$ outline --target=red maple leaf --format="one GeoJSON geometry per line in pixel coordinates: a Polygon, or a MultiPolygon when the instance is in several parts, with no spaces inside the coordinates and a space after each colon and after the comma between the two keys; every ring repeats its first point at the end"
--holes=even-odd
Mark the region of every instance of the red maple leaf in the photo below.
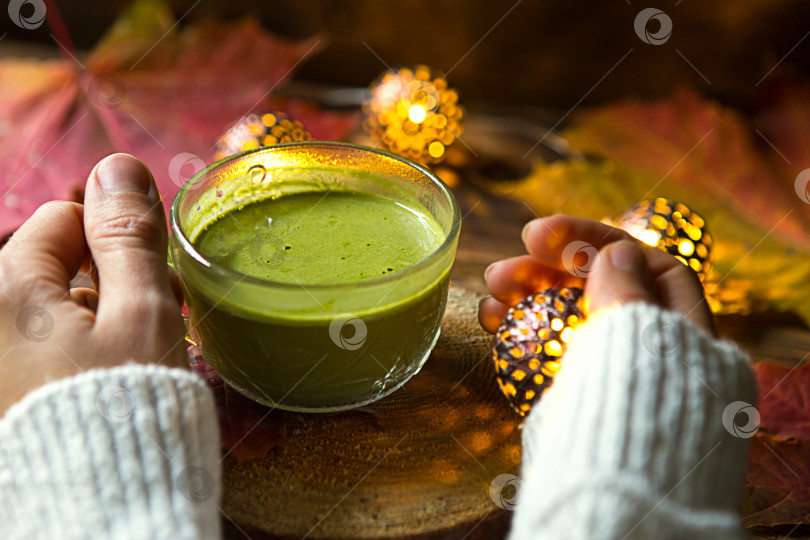
{"type": "Polygon", "coordinates": [[[782,524],[810,523],[810,441],[803,439],[783,439],[760,432],[753,439],[750,447],[749,458],[750,463],[746,474],[742,513],[745,526],[772,526],[782,524]]]}
{"type": "Polygon", "coordinates": [[[785,438],[793,437],[805,439],[810,441],[810,365],[806,364],[793,368],[767,363],[760,363],[754,366],[760,393],[758,407],[761,416],[760,428],[774,435],[785,438]]]}
{"type": "Polygon", "coordinates": [[[749,465],[745,479],[745,494],[743,502],[743,519],[747,526],[771,526],[781,524],[810,523],[810,398],[810,365],[791,368],[768,363],[759,363],[755,368],[760,394],[758,409],[760,414],[760,430],[752,440],[749,456],[749,465]]]}
{"type": "MultiPolygon", "coordinates": [[[[250,112],[268,110],[270,93],[284,83],[296,67],[317,51],[323,43],[316,38],[295,42],[280,39],[264,31],[255,20],[246,19],[228,24],[208,19],[179,30],[167,4],[161,0],[139,0],[111,28],[85,60],[67,52],[64,60],[7,59],[0,62],[0,115],[3,121],[0,137],[0,237],[17,228],[40,204],[53,199],[80,199],[81,189],[94,163],[112,152],[128,152],[142,159],[152,171],[166,206],[181,184],[204,163],[211,162],[214,140],[236,119],[250,112]]],[[[341,139],[355,120],[350,115],[310,114],[308,118],[297,117],[317,139],[341,139]]],[[[298,104],[297,113],[309,111],[298,104]]]]}

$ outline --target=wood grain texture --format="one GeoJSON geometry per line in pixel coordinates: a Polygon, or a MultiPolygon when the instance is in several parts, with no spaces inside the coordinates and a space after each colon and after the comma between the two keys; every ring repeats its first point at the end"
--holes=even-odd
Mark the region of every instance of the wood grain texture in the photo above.
{"type": "MultiPolygon", "coordinates": [[[[455,331],[444,330],[435,352],[422,371],[401,390],[379,402],[371,410],[322,416],[289,414],[288,448],[275,450],[262,460],[240,464],[226,459],[223,513],[234,521],[226,521],[227,539],[329,538],[391,538],[415,540],[500,540],[507,535],[511,513],[495,506],[488,494],[489,483],[500,473],[518,471],[520,457],[518,419],[499,392],[486,356],[493,341],[476,323],[477,299],[486,292],[482,273],[491,262],[524,253],[520,235],[523,224],[536,216],[524,205],[492,195],[464,179],[454,190],[464,216],[445,323],[455,331]]],[[[717,318],[721,337],[737,341],[756,361],[772,361],[794,366],[810,351],[810,332],[801,320],[789,314],[771,313],[746,316],[733,315],[717,318]]],[[[810,539],[808,528],[791,526],[773,529],[759,528],[751,531],[754,538],[810,539]]]]}
{"type": "Polygon", "coordinates": [[[282,413],[288,426],[286,448],[274,448],[264,459],[242,462],[226,459],[223,512],[241,526],[262,530],[274,537],[317,538],[436,538],[461,538],[499,509],[488,494],[491,481],[499,474],[516,472],[520,461],[520,418],[513,413],[498,389],[489,358],[493,338],[481,330],[477,322],[478,295],[452,287],[440,340],[422,371],[396,393],[362,410],[329,414],[282,413]]]}

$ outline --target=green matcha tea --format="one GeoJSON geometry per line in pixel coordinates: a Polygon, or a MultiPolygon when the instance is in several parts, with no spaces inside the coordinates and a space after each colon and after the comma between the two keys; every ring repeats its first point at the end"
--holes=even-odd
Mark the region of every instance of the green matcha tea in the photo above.
{"type": "Polygon", "coordinates": [[[320,287],[342,286],[343,294],[353,294],[353,288],[388,276],[366,308],[336,316],[329,300],[318,300],[318,306],[292,314],[246,308],[228,295],[209,294],[205,287],[187,280],[183,281],[196,332],[202,340],[204,357],[230,385],[257,401],[296,410],[336,408],[369,402],[394,390],[420,368],[437,338],[447,294],[449,266],[436,279],[407,298],[395,293],[400,281],[441,246],[444,239],[442,228],[430,214],[387,197],[351,191],[318,191],[293,194],[252,202],[218,216],[190,240],[200,254],[209,261],[252,278],[284,284],[315,294],[320,287]]]}
{"type": "Polygon", "coordinates": [[[333,285],[373,278],[407,269],[425,258],[440,246],[442,238],[440,229],[433,219],[390,199],[362,193],[340,192],[311,192],[251,203],[240,210],[227,214],[208,226],[193,243],[209,260],[244,274],[263,279],[301,285],[333,285]]]}

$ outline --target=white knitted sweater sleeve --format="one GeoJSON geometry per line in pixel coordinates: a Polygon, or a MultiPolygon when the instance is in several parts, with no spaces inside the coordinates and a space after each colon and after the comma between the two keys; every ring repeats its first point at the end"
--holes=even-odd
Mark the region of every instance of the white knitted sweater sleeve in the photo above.
{"type": "Polygon", "coordinates": [[[733,344],[716,340],[679,315],[645,304],[630,304],[594,316],[577,330],[552,388],[548,390],[526,420],[523,435],[523,464],[510,540],[553,539],[685,539],[748,539],[738,517],[748,442],[724,429],[723,414],[727,406],[738,401],[753,404],[757,396],[749,359],[733,344]]]}
{"type": "Polygon", "coordinates": [[[127,539],[178,539],[218,538],[222,535],[218,509],[221,482],[219,438],[212,393],[198,376],[185,370],[132,364],[110,369],[88,371],[77,376],[49,383],[33,392],[9,409],[0,422],[0,539],[106,538],[127,539]]]}

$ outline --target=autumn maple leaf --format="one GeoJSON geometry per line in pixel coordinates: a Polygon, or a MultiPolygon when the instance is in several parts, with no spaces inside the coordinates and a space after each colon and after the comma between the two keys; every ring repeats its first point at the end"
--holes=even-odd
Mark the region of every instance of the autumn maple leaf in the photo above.
{"type": "Polygon", "coordinates": [[[575,150],[588,158],[550,163],[535,162],[531,176],[515,185],[511,195],[528,203],[538,214],[571,213],[594,219],[615,219],[641,198],[665,197],[683,202],[704,217],[715,241],[713,248],[714,270],[705,286],[713,307],[719,313],[743,313],[771,309],[793,311],[810,321],[810,205],[797,195],[795,183],[799,163],[810,163],[808,149],[789,142],[800,129],[795,120],[810,117],[810,92],[802,87],[779,95],[763,103],[758,117],[760,125],[747,120],[735,111],[700,97],[696,92],[684,88],[665,99],[653,101],[628,100],[581,111],[563,134],[575,150]],[[784,148],[794,165],[786,165],[762,137],[784,148]]]}
{"type": "MultiPolygon", "coordinates": [[[[139,0],[111,28],[87,57],[82,59],[69,52],[64,60],[7,59],[0,61],[0,118],[4,118],[0,144],[0,238],[15,229],[41,204],[52,199],[80,199],[80,191],[94,163],[112,152],[128,152],[142,159],[152,171],[164,202],[170,201],[182,183],[212,158],[213,143],[229,124],[245,114],[268,108],[270,93],[285,82],[297,66],[317,51],[323,43],[317,38],[294,42],[271,36],[252,18],[230,23],[207,20],[179,29],[166,3],[160,0],[139,0]]],[[[340,139],[353,121],[344,115],[323,114],[300,119],[317,139],[340,139]]]]}
{"type": "Polygon", "coordinates": [[[810,516],[810,365],[798,365],[792,368],[769,363],[760,363],[754,366],[759,390],[758,410],[760,415],[759,431],[751,442],[743,503],[743,519],[748,526],[809,523],[810,516]]]}

